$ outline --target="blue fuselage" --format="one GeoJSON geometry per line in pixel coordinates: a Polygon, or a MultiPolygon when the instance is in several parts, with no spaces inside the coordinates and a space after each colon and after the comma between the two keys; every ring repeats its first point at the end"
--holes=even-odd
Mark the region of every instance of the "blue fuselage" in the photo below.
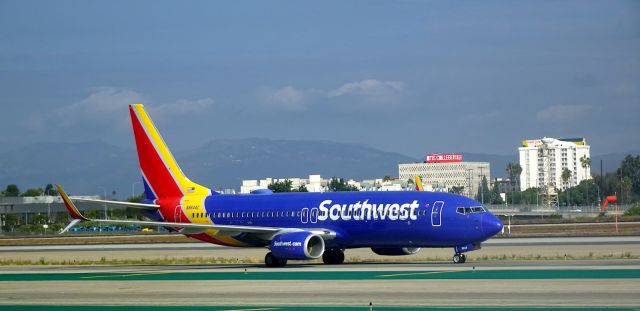
{"type": "MultiPolygon", "coordinates": [[[[496,217],[482,208],[480,203],[463,196],[448,193],[412,191],[408,192],[346,192],[257,194],[239,195],[212,195],[205,198],[206,217],[216,224],[229,225],[331,230],[336,233],[335,238],[326,241],[328,247],[344,248],[371,247],[452,247],[479,243],[491,237],[502,229],[502,224],[496,217]]],[[[266,245],[269,241],[259,241],[255,237],[239,235],[234,238],[256,246],[266,245]]]]}

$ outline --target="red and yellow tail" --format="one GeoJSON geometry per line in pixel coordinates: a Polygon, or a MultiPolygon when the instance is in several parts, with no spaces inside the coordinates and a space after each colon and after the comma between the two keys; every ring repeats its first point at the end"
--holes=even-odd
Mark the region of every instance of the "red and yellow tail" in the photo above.
{"type": "Polygon", "coordinates": [[[415,186],[416,191],[424,191],[422,181],[420,176],[414,176],[415,186]]]}
{"type": "Polygon", "coordinates": [[[144,108],[143,104],[135,104],[129,106],[134,135],[140,166],[144,180],[148,187],[145,191],[149,190],[154,198],[180,198],[184,196],[197,195],[207,195],[211,194],[211,190],[203,186],[197,184],[189,180],[183,173],[144,108]]]}

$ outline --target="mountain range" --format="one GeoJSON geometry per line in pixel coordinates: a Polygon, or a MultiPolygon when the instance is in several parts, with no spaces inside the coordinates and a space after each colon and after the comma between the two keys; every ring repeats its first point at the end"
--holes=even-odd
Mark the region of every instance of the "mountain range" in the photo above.
{"type": "MultiPolygon", "coordinates": [[[[326,178],[334,176],[358,180],[398,176],[398,163],[415,163],[423,160],[398,153],[382,151],[366,145],[325,141],[293,140],[281,140],[251,138],[247,139],[223,139],[213,140],[198,148],[173,153],[185,174],[192,180],[214,189],[239,188],[243,179],[250,179],[300,177],[305,178],[312,174],[319,174],[326,178]]],[[[37,143],[0,153],[0,189],[11,183],[19,185],[21,191],[35,187],[43,187],[48,183],[60,183],[72,194],[93,194],[113,196],[112,191],[116,192],[115,197],[123,198],[142,191],[137,156],[133,149],[126,149],[98,141],[77,143],[37,143]]],[[[517,161],[517,155],[497,155],[474,153],[464,153],[464,161],[486,161],[491,163],[491,178],[504,177],[506,164],[517,161]]],[[[594,172],[599,169],[599,160],[603,159],[605,172],[615,170],[626,153],[617,153],[592,157],[594,172]]]]}

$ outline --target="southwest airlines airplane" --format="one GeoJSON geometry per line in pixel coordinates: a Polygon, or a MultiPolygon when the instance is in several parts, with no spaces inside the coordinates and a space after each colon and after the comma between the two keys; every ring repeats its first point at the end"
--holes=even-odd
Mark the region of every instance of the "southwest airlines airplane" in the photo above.
{"type": "Polygon", "coordinates": [[[84,200],[122,206],[140,208],[151,221],[89,219],[80,213],[72,201],[84,201],[71,198],[57,185],[61,197],[73,220],[61,233],[65,232],[81,221],[89,221],[118,224],[158,225],[193,238],[216,244],[240,247],[265,247],[270,250],[264,258],[267,267],[285,266],[288,260],[307,260],[321,258],[325,264],[341,264],[344,260],[344,250],[352,248],[371,248],[376,254],[392,256],[414,254],[422,248],[453,248],[453,263],[465,263],[465,252],[479,249],[482,242],[500,232],[503,224],[479,203],[466,197],[447,193],[418,191],[378,192],[274,193],[267,189],[239,195],[223,195],[191,181],[183,173],[142,105],[134,103],[129,108],[145,191],[146,200],[142,203],[95,200],[84,200]]]}

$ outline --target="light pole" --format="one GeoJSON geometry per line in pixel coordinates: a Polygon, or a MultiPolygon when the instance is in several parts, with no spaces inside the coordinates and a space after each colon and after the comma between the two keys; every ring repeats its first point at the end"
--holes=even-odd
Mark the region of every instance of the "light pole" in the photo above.
{"type": "Polygon", "coordinates": [[[484,207],[484,194],[483,181],[484,181],[486,177],[484,176],[483,171],[484,167],[479,167],[480,171],[480,175],[477,176],[480,178],[480,182],[479,184],[480,186],[481,202],[484,207]]]}
{"type": "Polygon", "coordinates": [[[135,196],[135,185],[140,183],[142,182],[139,181],[132,183],[132,198],[136,197],[135,196]]]}
{"type": "MultiPolygon", "coordinates": [[[[104,219],[105,219],[109,218],[107,216],[107,205],[105,201],[104,204],[104,219]]],[[[104,193],[103,200],[105,200],[106,202],[107,198],[106,189],[103,188],[104,193]]]]}
{"type": "MultiPolygon", "coordinates": [[[[104,218],[106,221],[107,217],[107,205],[105,201],[104,203],[104,218]]],[[[106,192],[106,188],[100,188],[102,189],[104,194],[103,199],[104,200],[106,201],[107,197],[106,192]]],[[[102,225],[99,224],[99,232],[102,232],[102,225]]]]}

